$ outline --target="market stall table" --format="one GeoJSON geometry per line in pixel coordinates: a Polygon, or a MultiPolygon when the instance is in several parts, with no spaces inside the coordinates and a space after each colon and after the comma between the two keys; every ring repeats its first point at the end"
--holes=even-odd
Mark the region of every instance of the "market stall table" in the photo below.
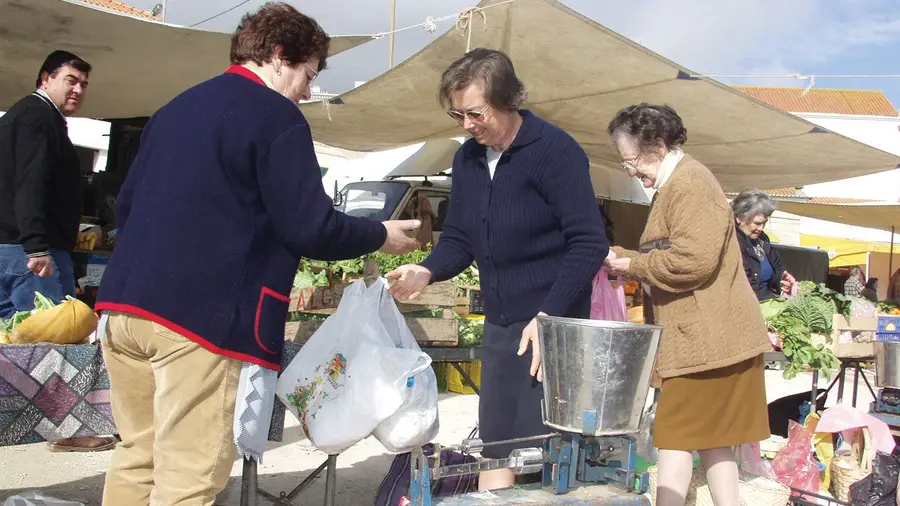
{"type": "Polygon", "coordinates": [[[108,436],[116,433],[109,401],[109,382],[100,347],[96,345],[67,345],[36,344],[32,345],[0,345],[0,447],[60,440],[76,436],[108,436]]]}

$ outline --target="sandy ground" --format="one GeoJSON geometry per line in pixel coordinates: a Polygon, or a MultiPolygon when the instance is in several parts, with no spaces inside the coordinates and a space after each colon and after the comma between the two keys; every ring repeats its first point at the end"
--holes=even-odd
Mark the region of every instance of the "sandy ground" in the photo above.
{"type": "MultiPolygon", "coordinates": [[[[53,497],[81,502],[87,505],[99,505],[105,471],[108,465],[110,452],[56,454],[48,452],[44,444],[0,448],[0,461],[4,464],[0,476],[0,501],[22,490],[38,490],[53,497]]],[[[325,460],[325,455],[311,447],[294,419],[289,415],[283,443],[271,443],[259,471],[259,486],[277,496],[282,491],[288,491],[325,460]]],[[[393,458],[376,440],[370,438],[359,443],[338,458],[338,489],[336,506],[354,506],[370,504],[393,458]]],[[[469,434],[477,420],[478,398],[472,395],[443,394],[440,401],[441,430],[437,440],[445,444],[457,443],[469,434]]],[[[770,401],[791,394],[810,390],[811,374],[804,374],[791,381],[783,380],[780,371],[767,371],[767,394],[770,401]]],[[[239,505],[241,464],[236,461],[228,488],[219,496],[219,505],[239,505]]],[[[324,497],[324,475],[294,502],[298,505],[321,505],[324,497]]],[[[858,407],[866,411],[872,397],[860,380],[858,407]]],[[[848,373],[845,402],[850,403],[852,392],[852,374],[848,373]]],[[[836,386],[828,399],[828,406],[837,403],[836,386]]],[[[822,379],[819,384],[826,387],[827,381],[822,379]]]]}

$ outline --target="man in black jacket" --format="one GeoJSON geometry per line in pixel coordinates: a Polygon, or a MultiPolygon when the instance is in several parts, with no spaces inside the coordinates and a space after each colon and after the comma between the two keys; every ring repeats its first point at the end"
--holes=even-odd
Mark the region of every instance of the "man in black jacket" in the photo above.
{"type": "Polygon", "coordinates": [[[75,247],[82,208],[81,175],[78,154],[68,136],[66,118],[76,112],[84,101],[91,65],[68,51],[54,51],[46,59],[37,76],[35,91],[12,106],[0,120],[0,317],[9,318],[17,311],[31,311],[36,290],[56,302],[75,292],[73,267],[69,254],[75,247]]]}

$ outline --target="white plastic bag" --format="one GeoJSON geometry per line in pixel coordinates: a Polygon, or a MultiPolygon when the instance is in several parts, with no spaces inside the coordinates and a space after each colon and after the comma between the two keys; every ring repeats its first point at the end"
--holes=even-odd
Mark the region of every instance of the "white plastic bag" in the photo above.
{"type": "MultiPolygon", "coordinates": [[[[400,453],[408,452],[429,442],[436,437],[439,429],[437,379],[432,367],[428,367],[408,379],[404,402],[394,415],[380,423],[372,434],[389,452],[400,453]]],[[[390,336],[394,337],[394,345],[399,348],[416,351],[421,351],[404,318],[391,297],[385,297],[379,308],[381,320],[390,336]]]]}
{"type": "Polygon", "coordinates": [[[386,300],[393,304],[393,300],[386,290],[386,283],[380,280],[367,288],[363,281],[357,281],[345,290],[335,314],[330,316],[303,347],[279,378],[276,390],[277,396],[300,421],[304,431],[314,446],[328,454],[338,454],[370,435],[381,422],[395,413],[407,399],[409,378],[430,367],[431,358],[420,350],[399,348],[381,320],[381,306],[386,300]]]}
{"type": "Polygon", "coordinates": [[[9,497],[3,502],[3,506],[85,506],[84,503],[59,499],[44,495],[39,492],[30,491],[25,492],[9,497]]]}

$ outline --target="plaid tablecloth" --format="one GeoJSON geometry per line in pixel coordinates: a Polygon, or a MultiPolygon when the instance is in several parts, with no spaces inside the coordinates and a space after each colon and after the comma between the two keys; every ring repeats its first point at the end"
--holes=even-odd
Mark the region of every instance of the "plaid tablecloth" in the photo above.
{"type": "MultiPolygon", "coordinates": [[[[8,446],[58,440],[74,436],[112,435],[116,432],[109,401],[109,380],[100,347],[96,345],[39,345],[0,345],[0,446],[8,446]]],[[[286,411],[282,403],[276,401],[269,433],[269,441],[282,441],[286,411]]],[[[282,363],[285,367],[296,355],[302,345],[286,341],[282,363]]]]}

